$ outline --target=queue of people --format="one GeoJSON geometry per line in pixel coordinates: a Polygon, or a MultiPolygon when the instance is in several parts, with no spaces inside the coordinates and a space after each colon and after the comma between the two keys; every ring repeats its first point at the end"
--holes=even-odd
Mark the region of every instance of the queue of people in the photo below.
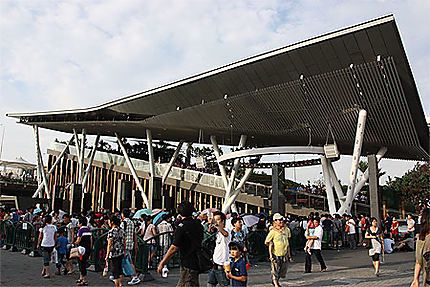
{"type": "MultiPolygon", "coordinates": [[[[89,284],[87,274],[88,260],[92,251],[93,230],[100,227],[108,229],[106,252],[105,251],[106,270],[112,274],[109,278],[117,286],[123,286],[123,275],[131,276],[128,285],[140,284],[140,280],[134,264],[138,250],[137,235],[141,236],[149,246],[148,265],[158,264],[157,272],[164,277],[168,276],[168,263],[178,251],[180,255],[180,278],[177,286],[200,286],[199,274],[208,271],[207,286],[246,286],[248,281],[248,270],[251,266],[249,259],[248,228],[244,223],[242,217],[235,213],[228,215],[216,210],[198,214],[190,202],[183,202],[177,207],[178,214],[175,218],[173,213],[164,213],[155,225],[153,216],[143,214],[139,220],[133,219],[130,209],[125,209],[120,212],[102,214],[91,212],[78,214],[71,216],[61,211],[48,212],[38,208],[30,208],[23,214],[11,209],[7,216],[3,211],[2,217],[13,219],[16,213],[20,221],[44,224],[39,231],[38,246],[42,251],[43,264],[42,273],[43,278],[51,278],[49,264],[55,256],[55,275],[74,274],[74,260],[78,263],[79,277],[76,281],[77,286],[85,286],[89,284]],[[203,250],[203,239],[213,233],[215,245],[213,250],[203,250]],[[162,258],[158,263],[155,252],[162,250],[162,258]],[[129,267],[129,272],[124,273],[124,259],[129,267]],[[202,267],[205,259],[211,266],[202,267]],[[154,239],[159,234],[159,240],[154,239]]],[[[328,271],[322,252],[324,236],[329,248],[340,250],[340,246],[352,248],[367,247],[374,271],[375,276],[379,277],[381,271],[379,262],[384,253],[416,250],[416,261],[414,281],[411,286],[416,287],[420,272],[428,281],[428,265],[430,254],[430,213],[428,209],[424,209],[416,223],[412,216],[408,216],[406,234],[400,234],[398,220],[388,214],[381,221],[361,215],[356,217],[346,214],[342,216],[325,214],[311,213],[306,218],[276,213],[269,217],[262,214],[253,228],[266,234],[264,242],[268,247],[271,267],[271,279],[273,286],[279,286],[287,274],[289,264],[294,261],[292,257],[294,251],[291,247],[292,233],[301,234],[305,240],[304,248],[305,256],[304,273],[312,272],[312,254],[318,260],[321,273],[328,271]]]]}

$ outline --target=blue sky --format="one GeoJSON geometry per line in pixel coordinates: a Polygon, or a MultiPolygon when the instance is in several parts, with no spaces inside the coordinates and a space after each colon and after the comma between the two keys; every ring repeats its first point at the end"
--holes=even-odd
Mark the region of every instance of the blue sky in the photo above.
{"type": "MultiPolygon", "coordinates": [[[[0,123],[6,128],[3,152],[3,158],[12,159],[19,156],[35,162],[33,137],[31,128],[16,124],[14,120],[3,116],[8,112],[29,112],[93,106],[167,83],[248,57],[338,29],[392,13],[396,19],[427,117],[430,115],[430,56],[428,52],[430,41],[430,1],[199,1],[139,1],[135,0],[115,1],[10,1],[2,0],[0,5],[0,123]]],[[[383,160],[380,165],[392,176],[399,176],[413,166],[413,162],[383,160]]],[[[319,177],[320,167],[298,169],[296,178],[301,181],[313,180],[319,177]]],[[[41,146],[45,150],[55,138],[66,139],[68,135],[41,130],[41,146]]],[[[348,177],[350,158],[346,158],[334,164],[344,183],[348,177]]],[[[291,177],[293,172],[287,171],[287,176],[291,177]]]]}

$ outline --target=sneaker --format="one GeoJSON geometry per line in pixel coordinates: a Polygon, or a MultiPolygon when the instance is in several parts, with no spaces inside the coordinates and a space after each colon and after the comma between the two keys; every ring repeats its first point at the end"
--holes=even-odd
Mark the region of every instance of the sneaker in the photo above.
{"type": "Polygon", "coordinates": [[[141,280],[136,276],[134,277],[133,277],[131,281],[128,282],[128,285],[135,285],[141,282],[141,280]]]}

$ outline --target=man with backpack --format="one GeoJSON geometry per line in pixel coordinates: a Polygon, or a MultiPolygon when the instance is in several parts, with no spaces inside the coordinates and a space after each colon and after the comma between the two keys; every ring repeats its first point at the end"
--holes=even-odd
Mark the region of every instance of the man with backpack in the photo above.
{"type": "Polygon", "coordinates": [[[203,227],[200,222],[192,217],[194,211],[194,207],[189,201],[184,201],[179,204],[178,211],[182,219],[175,231],[174,234],[173,242],[166,254],[159,264],[157,271],[161,276],[163,268],[174,255],[174,254],[180,250],[180,278],[177,287],[183,287],[200,286],[199,281],[199,276],[200,270],[198,253],[202,249],[203,235],[203,227]]]}

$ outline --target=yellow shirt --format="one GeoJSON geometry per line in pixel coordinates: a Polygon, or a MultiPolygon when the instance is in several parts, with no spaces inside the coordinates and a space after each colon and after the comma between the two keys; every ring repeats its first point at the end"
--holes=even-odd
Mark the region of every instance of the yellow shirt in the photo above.
{"type": "Polygon", "coordinates": [[[267,244],[272,241],[273,241],[274,244],[273,253],[275,256],[285,256],[287,253],[288,248],[289,244],[288,237],[288,233],[284,230],[281,231],[281,232],[274,228],[272,228],[266,238],[265,243],[267,244]]]}

